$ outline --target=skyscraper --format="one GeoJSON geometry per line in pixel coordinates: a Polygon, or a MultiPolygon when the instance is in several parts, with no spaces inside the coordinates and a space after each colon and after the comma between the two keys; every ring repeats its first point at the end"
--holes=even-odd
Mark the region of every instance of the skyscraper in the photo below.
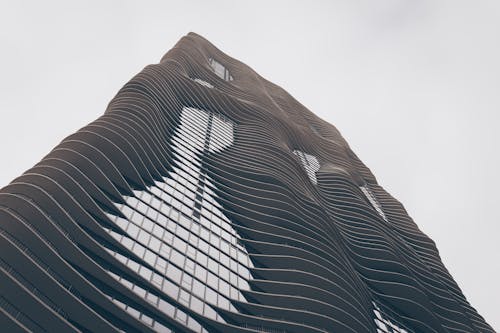
{"type": "Polygon", "coordinates": [[[244,64],[224,54],[203,38],[190,32],[156,64],[146,67],[120,90],[101,117],[63,140],[40,162],[0,191],[1,291],[0,326],[7,332],[114,332],[494,332],[471,306],[441,262],[435,244],[419,230],[400,204],[377,184],[376,179],[349,147],[336,128],[317,117],[279,87],[267,81],[244,64]]]}

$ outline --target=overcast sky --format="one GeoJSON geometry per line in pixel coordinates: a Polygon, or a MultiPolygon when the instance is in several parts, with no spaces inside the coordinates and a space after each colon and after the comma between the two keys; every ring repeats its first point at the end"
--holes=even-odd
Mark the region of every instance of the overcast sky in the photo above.
{"type": "Polygon", "coordinates": [[[120,87],[147,64],[155,63],[186,33],[193,31],[204,36],[229,55],[243,61],[269,80],[280,85],[311,110],[336,126],[383,186],[403,203],[420,228],[436,242],[444,262],[472,304],[495,329],[500,330],[500,240],[499,179],[496,174],[500,167],[499,143],[500,71],[500,1],[382,0],[274,1],[210,1],[0,1],[0,188],[37,162],[65,137],[99,116],[120,87]]]}

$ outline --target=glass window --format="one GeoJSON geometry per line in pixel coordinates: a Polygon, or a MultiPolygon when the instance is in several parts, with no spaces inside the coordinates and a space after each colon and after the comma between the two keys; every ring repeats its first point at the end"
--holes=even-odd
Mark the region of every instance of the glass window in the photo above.
{"type": "Polygon", "coordinates": [[[189,308],[190,294],[186,292],[187,291],[181,289],[180,292],[179,297],[179,301],[186,306],[188,306],[189,308]]]}
{"type": "Polygon", "coordinates": [[[193,278],[188,274],[184,273],[182,279],[182,284],[187,290],[191,290],[191,287],[193,282],[193,278]]]}
{"type": "Polygon", "coordinates": [[[127,229],[127,233],[133,238],[136,238],[138,233],[139,233],[139,229],[136,225],[131,223],[131,225],[130,223],[127,229]]]}
{"type": "Polygon", "coordinates": [[[158,198],[154,197],[153,197],[151,201],[151,206],[156,209],[159,209],[161,205],[161,201],[158,198]]]}
{"type": "Polygon", "coordinates": [[[231,259],[230,262],[230,269],[235,272],[237,272],[238,266],[237,262],[235,260],[231,259]]]}
{"type": "Polygon", "coordinates": [[[132,289],[133,285],[130,281],[127,280],[120,277],[120,283],[127,287],[128,289],[132,289]]]}
{"type": "Polygon", "coordinates": [[[219,260],[219,255],[220,251],[218,249],[214,247],[210,247],[209,250],[209,255],[215,259],[215,260],[219,260]]]}
{"type": "Polygon", "coordinates": [[[196,257],[196,248],[190,245],[188,245],[187,249],[187,253],[188,257],[192,258],[193,259],[197,258],[196,257]]]}
{"type": "Polygon", "coordinates": [[[200,300],[194,297],[192,297],[191,302],[191,309],[198,313],[202,314],[203,312],[203,302],[200,300]]]}
{"type": "Polygon", "coordinates": [[[187,249],[187,243],[180,239],[181,238],[175,237],[174,240],[173,247],[180,252],[180,253],[185,254],[187,249]]]}
{"type": "Polygon", "coordinates": [[[179,309],[177,309],[175,318],[179,321],[185,324],[186,324],[187,318],[187,317],[186,313],[185,313],[179,309]]]}
{"type": "Polygon", "coordinates": [[[171,244],[173,241],[173,236],[174,238],[173,234],[168,231],[165,231],[163,237],[164,242],[168,243],[166,244],[171,244]]]}
{"type": "Polygon", "coordinates": [[[230,272],[230,280],[231,284],[237,286],[237,275],[235,274],[236,273],[230,272]]]}
{"type": "Polygon", "coordinates": [[[227,280],[229,280],[229,270],[226,268],[220,265],[219,266],[219,276],[224,279],[227,280]]]}
{"type": "Polygon", "coordinates": [[[181,207],[181,211],[186,215],[190,217],[193,211],[189,206],[184,205],[181,207]]]}
{"type": "Polygon", "coordinates": [[[194,279],[193,281],[192,290],[194,294],[201,298],[204,298],[205,288],[206,288],[204,284],[200,283],[198,280],[194,279]]]}
{"type": "Polygon", "coordinates": [[[206,267],[207,265],[208,260],[208,256],[203,253],[199,251],[197,253],[197,262],[206,267]]]}
{"type": "Polygon", "coordinates": [[[198,235],[198,234],[200,230],[200,226],[196,223],[192,223],[191,226],[191,232],[196,235],[198,235]]]}
{"type": "Polygon", "coordinates": [[[233,78],[230,74],[228,70],[220,63],[212,58],[209,58],[209,63],[211,67],[215,74],[225,81],[229,81],[233,80],[233,78]]]}
{"type": "Polygon", "coordinates": [[[151,326],[153,322],[153,319],[150,317],[144,314],[141,315],[141,320],[145,322],[147,325],[151,326]]]}
{"type": "Polygon", "coordinates": [[[162,191],[161,189],[160,191],[160,188],[156,186],[152,186],[150,189],[150,190],[155,196],[159,197],[161,195],[162,191]]]}
{"type": "Polygon", "coordinates": [[[218,287],[218,280],[219,280],[216,275],[211,273],[212,272],[208,272],[207,279],[207,284],[214,289],[217,289],[218,287]]]}
{"type": "Polygon", "coordinates": [[[125,205],[121,210],[121,211],[127,219],[131,219],[130,218],[133,212],[132,208],[129,208],[131,207],[125,205]]]}
{"type": "MultiPolygon", "coordinates": [[[[220,227],[216,226],[218,225],[212,224],[211,227],[212,232],[217,235],[220,235],[221,231],[220,227]]],[[[212,218],[214,222],[218,219],[214,214],[212,217],[212,218]]]]}
{"type": "MultiPolygon", "coordinates": [[[[172,185],[170,184],[171,185],[167,185],[164,187],[165,193],[166,193],[170,196],[172,196],[172,195],[174,191],[174,189],[172,185]]],[[[169,180],[171,181],[170,178],[169,180]]]]}
{"type": "Polygon", "coordinates": [[[171,220],[169,220],[167,226],[167,228],[170,232],[175,233],[175,232],[177,228],[177,223],[175,221],[171,220]]]}
{"type": "Polygon", "coordinates": [[[163,235],[164,229],[158,225],[156,223],[153,227],[153,233],[157,238],[161,239],[163,235]]]}
{"type": "MultiPolygon", "coordinates": [[[[210,234],[205,228],[201,228],[200,233],[200,237],[207,241],[209,240],[210,234]]],[[[208,248],[205,250],[208,251],[208,248]]]]}
{"type": "Polygon", "coordinates": [[[180,284],[181,278],[181,270],[176,267],[172,265],[169,265],[167,269],[167,276],[174,281],[179,284],[180,284]]]}
{"type": "MultiPolygon", "coordinates": [[[[224,309],[228,310],[229,308],[229,303],[228,299],[220,295],[218,295],[218,306],[224,309]]],[[[229,292],[228,293],[229,295],[229,292]]]]}
{"type": "Polygon", "coordinates": [[[196,265],[195,270],[195,275],[200,281],[205,282],[206,280],[206,276],[207,272],[205,268],[204,268],[200,265],[196,265]]]}
{"type": "Polygon", "coordinates": [[[150,280],[152,275],[152,271],[149,269],[143,266],[140,269],[140,270],[139,274],[147,280],[149,281],[150,280]]]}
{"type": "Polygon", "coordinates": [[[136,272],[137,272],[139,268],[139,264],[134,261],[129,259],[126,264],[129,268],[136,272]]]}
{"type": "Polygon", "coordinates": [[[185,205],[189,207],[193,207],[194,203],[194,201],[189,198],[185,196],[184,199],[184,201],[183,201],[185,205]]]}
{"type": "Polygon", "coordinates": [[[240,264],[238,266],[238,271],[239,275],[246,278],[246,275],[247,277],[249,271],[247,270],[249,269],[245,268],[247,267],[240,264]]]}
{"type": "Polygon", "coordinates": [[[203,218],[202,220],[202,224],[206,225],[209,229],[209,227],[211,224],[210,222],[211,218],[211,214],[209,210],[208,210],[204,207],[202,207],[201,211],[202,215],[204,215],[205,216],[207,220],[206,221],[208,222],[203,221],[203,218]],[[208,224],[205,224],[206,223],[208,224]]]}
{"type": "Polygon", "coordinates": [[[213,308],[207,304],[205,304],[204,309],[204,315],[209,318],[215,320],[216,320],[217,316],[217,314],[213,308]]]}
{"type": "Polygon", "coordinates": [[[152,221],[156,221],[158,215],[158,211],[154,210],[156,209],[149,208],[148,212],[147,213],[147,217],[149,217],[152,221]]]}
{"type": "Polygon", "coordinates": [[[148,250],[147,249],[144,258],[144,260],[149,264],[153,266],[155,265],[156,258],[157,256],[152,252],[148,250]]]}
{"type": "Polygon", "coordinates": [[[129,306],[127,306],[126,311],[134,317],[139,318],[140,314],[137,310],[129,306]]]}
{"type": "Polygon", "coordinates": [[[189,232],[185,229],[181,227],[177,227],[176,234],[181,238],[184,240],[188,240],[189,234],[189,232]]]}
{"type": "Polygon", "coordinates": [[[242,264],[247,265],[247,256],[244,252],[240,251],[238,251],[238,262],[239,260],[242,264]]]}
{"type": "Polygon", "coordinates": [[[208,260],[208,269],[216,274],[218,274],[218,266],[219,266],[217,262],[210,258],[208,260]]]}
{"type": "Polygon", "coordinates": [[[167,209],[171,202],[172,198],[169,193],[163,192],[162,193],[161,198],[164,202],[161,207],[163,212],[163,209],[167,209]]]}
{"type": "Polygon", "coordinates": [[[227,296],[229,296],[229,284],[226,282],[222,280],[219,280],[219,291],[223,294],[227,296]]]}
{"type": "Polygon", "coordinates": [[[239,289],[244,290],[250,290],[250,289],[249,285],[247,281],[239,277],[238,278],[238,285],[239,289]]]}
{"type": "Polygon", "coordinates": [[[157,257],[156,265],[155,266],[159,271],[164,272],[167,266],[167,261],[164,259],[160,257],[157,257]]]}
{"type": "Polygon", "coordinates": [[[141,211],[139,212],[144,213],[147,211],[148,207],[144,202],[140,201],[139,202],[137,206],[137,211],[141,211]]]}
{"type": "MultiPolygon", "coordinates": [[[[182,205],[181,202],[175,199],[172,199],[171,205],[172,205],[175,209],[180,210],[182,205]]],[[[177,219],[177,215],[175,218],[171,216],[175,221],[177,219]]]]}
{"type": "Polygon", "coordinates": [[[189,273],[190,274],[194,274],[195,263],[194,261],[187,258],[186,257],[185,267],[185,271],[189,273]]]}
{"type": "Polygon", "coordinates": [[[159,304],[158,303],[159,298],[157,296],[153,294],[148,292],[146,296],[146,299],[150,302],[155,305],[159,304]]]}
{"type": "Polygon", "coordinates": [[[147,245],[149,241],[150,236],[151,238],[150,234],[143,230],[140,230],[138,237],[139,238],[137,238],[140,243],[147,245]]]}
{"type": "MultiPolygon", "coordinates": [[[[166,227],[166,226],[168,222],[168,217],[167,219],[166,215],[159,214],[156,220],[156,222],[160,225],[164,227],[166,227]]],[[[169,210],[168,212],[165,212],[165,214],[169,214],[169,210]]]]}
{"type": "MultiPolygon", "coordinates": [[[[191,225],[191,220],[183,214],[180,214],[179,220],[180,224],[186,228],[188,230],[190,229],[191,225]]],[[[186,237],[185,237],[186,239],[188,238],[186,237]]]]}
{"type": "Polygon", "coordinates": [[[168,244],[163,243],[160,248],[160,253],[163,257],[168,258],[170,255],[170,246],[166,245],[168,244]]]}
{"type": "Polygon", "coordinates": [[[209,249],[209,244],[206,242],[200,239],[198,245],[198,247],[202,252],[207,253],[208,253],[209,249]]]}
{"type": "Polygon", "coordinates": [[[126,220],[120,217],[107,214],[110,217],[114,216],[114,221],[121,229],[125,230],[128,225],[129,222],[126,220]]]}
{"type": "Polygon", "coordinates": [[[173,317],[174,316],[175,308],[174,306],[169,303],[168,303],[162,299],[160,299],[158,305],[159,309],[164,313],[171,317],[173,317]]]}
{"type": "Polygon", "coordinates": [[[229,249],[230,247],[229,243],[223,240],[221,240],[220,246],[220,250],[224,253],[228,254],[229,253],[229,249]]]}
{"type": "Polygon", "coordinates": [[[124,236],[121,241],[121,242],[126,248],[131,249],[133,247],[134,241],[128,237],[126,237],[124,236]]]}
{"type": "Polygon", "coordinates": [[[208,229],[210,228],[211,224],[210,220],[208,220],[205,216],[201,215],[200,220],[201,224],[207,228],[208,229]]]}
{"type": "Polygon", "coordinates": [[[141,191],[142,197],[141,196],[142,200],[146,203],[149,203],[152,197],[152,195],[148,193],[143,191],[142,193],[141,191]]]}
{"type": "Polygon", "coordinates": [[[221,263],[226,266],[229,266],[230,264],[230,260],[229,256],[226,255],[222,253],[220,255],[220,263],[221,263]]]}
{"type": "Polygon", "coordinates": [[[233,246],[231,246],[230,249],[230,255],[232,258],[236,258],[237,256],[237,249],[233,246]]]}
{"type": "MultiPolygon", "coordinates": [[[[183,194],[177,189],[176,189],[173,194],[174,198],[175,198],[181,202],[183,201],[183,194]]],[[[178,186],[177,187],[178,189],[178,186]]]]}
{"type": "Polygon", "coordinates": [[[211,230],[218,235],[222,234],[221,233],[221,230],[219,226],[220,224],[221,226],[222,221],[219,217],[214,214],[213,213],[211,218],[213,223],[212,222],[211,230]]]}
{"type": "Polygon", "coordinates": [[[126,201],[130,206],[131,207],[135,207],[137,205],[138,201],[135,197],[128,197],[126,200],[126,201]]]}
{"type": "Polygon", "coordinates": [[[238,300],[239,296],[239,292],[236,288],[232,287],[230,287],[230,298],[233,299],[238,300]]]}
{"type": "Polygon", "coordinates": [[[212,289],[208,288],[206,288],[206,293],[205,297],[206,301],[213,304],[217,304],[217,294],[212,289]]]}
{"type": "Polygon", "coordinates": [[[215,247],[219,248],[219,242],[220,238],[214,234],[210,234],[210,243],[215,247]]]}
{"type": "Polygon", "coordinates": [[[138,257],[142,258],[144,255],[145,251],[145,247],[144,247],[138,243],[135,243],[133,250],[133,251],[138,257]]]}
{"type": "Polygon", "coordinates": [[[176,251],[172,251],[170,258],[170,261],[177,265],[178,267],[183,268],[184,266],[185,257],[180,253],[176,251]]]}

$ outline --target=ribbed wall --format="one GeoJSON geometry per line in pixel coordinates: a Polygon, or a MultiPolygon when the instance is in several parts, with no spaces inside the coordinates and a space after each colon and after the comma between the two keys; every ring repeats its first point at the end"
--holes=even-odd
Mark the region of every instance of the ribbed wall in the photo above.
{"type": "Polygon", "coordinates": [[[224,54],[200,36],[190,33],[162,58],[159,64],[147,66],[121,89],[100,118],[65,139],[40,162],[0,191],[0,309],[0,328],[6,332],[330,332],[494,332],[471,306],[440,260],[435,244],[417,228],[400,203],[378,185],[375,178],[349,147],[336,128],[317,117],[279,87],[267,81],[244,64],[224,54]]]}

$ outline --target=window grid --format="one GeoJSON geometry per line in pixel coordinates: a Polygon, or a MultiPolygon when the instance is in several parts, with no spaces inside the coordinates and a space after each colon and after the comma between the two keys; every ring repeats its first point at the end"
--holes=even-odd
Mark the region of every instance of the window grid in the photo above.
{"type": "MultiPolygon", "coordinates": [[[[215,199],[214,186],[210,178],[203,169],[201,159],[203,154],[219,151],[232,144],[234,127],[232,122],[224,117],[193,108],[185,107],[181,114],[180,124],[173,138],[173,158],[178,162],[169,175],[143,191],[134,190],[134,196],[124,196],[125,204],[115,204],[125,218],[109,214],[109,218],[127,234],[125,235],[107,229],[110,235],[151,266],[152,270],[127,257],[109,250],[117,259],[155,285],[178,302],[210,318],[223,321],[212,305],[224,309],[237,312],[230,300],[246,301],[240,290],[250,290],[248,281],[251,277],[249,267],[253,267],[248,255],[230,221],[224,214],[220,205],[215,199]]],[[[145,290],[119,277],[114,277],[144,298],[150,294],[145,290]]]]}
{"type": "Polygon", "coordinates": [[[406,329],[401,326],[404,326],[393,319],[388,319],[391,317],[384,313],[384,311],[374,302],[372,302],[374,308],[373,311],[375,316],[374,320],[377,326],[377,333],[412,333],[412,331],[406,329]]]}
{"type": "Polygon", "coordinates": [[[320,164],[316,156],[311,155],[299,150],[294,150],[293,153],[297,156],[298,156],[301,163],[311,181],[315,184],[317,184],[317,180],[316,173],[320,168],[320,164]]]}
{"type": "Polygon", "coordinates": [[[208,60],[211,67],[215,74],[221,78],[226,81],[231,81],[234,79],[233,78],[227,69],[220,63],[212,58],[209,58],[208,60]]]}
{"type": "Polygon", "coordinates": [[[381,206],[379,202],[367,184],[366,185],[360,186],[360,188],[363,193],[376,211],[384,220],[384,221],[388,222],[388,220],[384,212],[383,211],[381,206]]]}
{"type": "Polygon", "coordinates": [[[214,86],[208,82],[198,78],[194,78],[193,81],[197,82],[199,84],[209,88],[214,88],[214,86]]]}

